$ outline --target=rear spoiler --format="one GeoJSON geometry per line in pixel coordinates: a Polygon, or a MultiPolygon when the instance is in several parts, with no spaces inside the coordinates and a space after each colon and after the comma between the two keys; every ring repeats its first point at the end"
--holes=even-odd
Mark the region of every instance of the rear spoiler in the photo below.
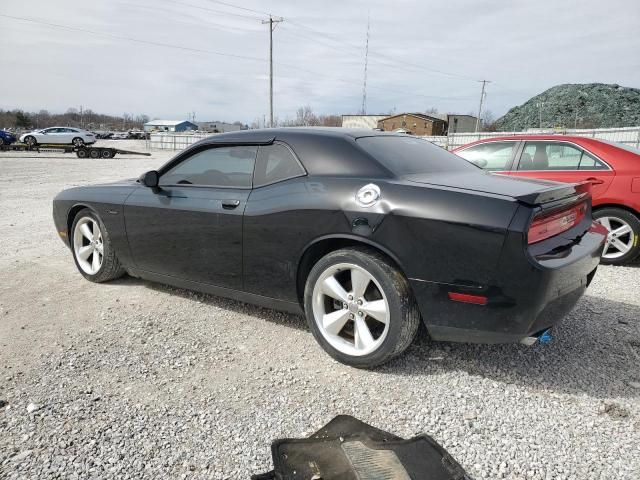
{"type": "Polygon", "coordinates": [[[591,194],[591,183],[587,181],[574,184],[560,184],[557,186],[550,186],[536,192],[521,195],[514,197],[521,202],[530,205],[540,205],[565,199],[579,197],[585,197],[591,194]]]}

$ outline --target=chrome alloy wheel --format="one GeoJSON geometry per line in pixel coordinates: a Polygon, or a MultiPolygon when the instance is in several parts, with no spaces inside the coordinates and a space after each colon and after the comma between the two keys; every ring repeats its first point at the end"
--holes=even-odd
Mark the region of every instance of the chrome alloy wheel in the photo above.
{"type": "Polygon", "coordinates": [[[363,356],[373,352],[384,342],[389,330],[390,310],[386,296],[376,279],[362,267],[348,263],[340,263],[327,268],[320,276],[314,287],[312,297],[314,319],[319,330],[323,336],[332,347],[344,354],[354,356],[363,356]]]}
{"type": "Polygon", "coordinates": [[[101,231],[98,222],[90,217],[82,217],[76,224],[73,236],[73,242],[74,254],[82,270],[89,275],[95,275],[100,269],[102,265],[104,256],[104,246],[101,231]]]}
{"type": "Polygon", "coordinates": [[[596,220],[606,228],[609,232],[606,243],[604,248],[602,257],[608,259],[615,259],[624,255],[633,248],[635,239],[634,233],[632,227],[624,220],[620,218],[612,216],[604,216],[596,220]]]}

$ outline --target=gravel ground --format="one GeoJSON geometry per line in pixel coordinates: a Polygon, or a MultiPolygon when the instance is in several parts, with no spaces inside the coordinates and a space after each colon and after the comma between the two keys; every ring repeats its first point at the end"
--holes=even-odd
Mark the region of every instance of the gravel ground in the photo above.
{"type": "MultiPolygon", "coordinates": [[[[70,186],[135,176],[164,162],[171,154],[155,151],[152,157],[117,157],[111,160],[82,160],[62,154],[0,154],[0,429],[0,479],[139,478],[243,479],[271,467],[270,443],[274,438],[306,436],[338,414],[351,414],[375,426],[408,437],[424,431],[438,441],[476,478],[543,479],[640,479],[640,266],[600,268],[590,289],[547,346],[482,346],[432,342],[423,334],[404,356],[375,371],[359,371],[334,362],[316,345],[302,318],[211,296],[198,294],[128,278],[100,286],[86,281],[76,272],[71,255],[56,236],[51,218],[51,198],[60,190],[70,186]]],[[[114,142],[124,148],[144,148],[143,142],[114,142]]]]}

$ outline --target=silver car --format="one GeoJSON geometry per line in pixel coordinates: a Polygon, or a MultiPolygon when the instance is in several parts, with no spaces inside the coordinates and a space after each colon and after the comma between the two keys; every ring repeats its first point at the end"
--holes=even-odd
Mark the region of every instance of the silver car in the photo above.
{"type": "Polygon", "coordinates": [[[65,144],[79,146],[91,144],[95,143],[96,139],[94,134],[85,130],[69,127],[51,127],[26,133],[20,136],[19,140],[27,145],[34,146],[38,144],[65,144]]]}

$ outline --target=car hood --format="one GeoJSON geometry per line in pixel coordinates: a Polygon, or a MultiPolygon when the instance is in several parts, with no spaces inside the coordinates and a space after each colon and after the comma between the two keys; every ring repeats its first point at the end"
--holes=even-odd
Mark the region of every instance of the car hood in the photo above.
{"type": "Polygon", "coordinates": [[[462,172],[442,172],[430,174],[416,174],[405,176],[404,180],[413,183],[453,188],[464,190],[511,197],[525,203],[534,205],[553,201],[572,196],[584,192],[585,188],[584,184],[570,184],[544,180],[516,178],[498,174],[494,174],[481,171],[475,172],[466,171],[462,172]]]}

